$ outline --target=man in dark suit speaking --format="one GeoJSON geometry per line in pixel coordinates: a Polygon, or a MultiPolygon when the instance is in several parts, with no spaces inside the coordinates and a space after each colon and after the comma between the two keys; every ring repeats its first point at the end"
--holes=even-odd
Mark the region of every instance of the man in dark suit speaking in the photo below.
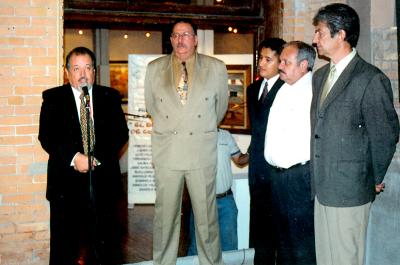
{"type": "Polygon", "coordinates": [[[331,4],[320,9],[313,20],[315,31],[313,42],[319,54],[330,59],[330,63],[315,72],[313,79],[313,97],[311,111],[311,161],[312,189],[315,196],[315,227],[317,263],[326,265],[345,264],[363,264],[365,240],[370,208],[376,193],[382,191],[384,187],[383,179],[395,151],[399,133],[399,122],[393,104],[393,95],[390,81],[379,69],[363,60],[358,54],[355,48],[358,40],[360,29],[359,18],[355,10],[345,4],[331,4]]]}
{"type": "Polygon", "coordinates": [[[118,217],[118,202],[123,194],[121,174],[119,164],[119,152],[128,139],[128,130],[123,112],[119,92],[113,89],[94,84],[95,78],[95,56],[89,49],[82,47],[74,48],[67,56],[65,70],[70,84],[43,91],[43,100],[40,117],[39,139],[44,150],[49,154],[47,178],[47,191],[46,196],[50,203],[50,265],[93,264],[122,264],[120,250],[119,237],[122,232],[118,217]],[[93,158],[89,175],[88,151],[93,158]],[[89,128],[84,129],[86,122],[80,123],[88,117],[89,128]],[[86,143],[87,139],[91,140],[91,145],[86,143]],[[90,109],[89,116],[84,115],[90,109]],[[91,131],[91,135],[87,135],[87,131],[91,131]],[[83,90],[87,93],[85,98],[83,90]]]}

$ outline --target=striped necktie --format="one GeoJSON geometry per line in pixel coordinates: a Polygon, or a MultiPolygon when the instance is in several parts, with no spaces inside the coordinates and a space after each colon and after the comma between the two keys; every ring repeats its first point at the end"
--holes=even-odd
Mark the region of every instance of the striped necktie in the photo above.
{"type": "Polygon", "coordinates": [[[181,69],[181,77],[177,88],[177,92],[180,98],[182,105],[185,105],[187,101],[188,89],[188,74],[185,62],[182,62],[181,69]]]}
{"type": "MultiPolygon", "coordinates": [[[[84,98],[84,94],[83,91],[80,97],[81,102],[80,107],[80,120],[82,136],[82,141],[84,149],[84,154],[88,156],[88,141],[90,141],[90,151],[92,155],[94,147],[95,139],[94,128],[93,121],[90,117],[90,115],[89,116],[90,122],[89,120],[90,132],[90,137],[88,140],[88,131],[87,114],[87,110],[84,98]]],[[[89,113],[90,114],[90,110],[89,113]]]]}

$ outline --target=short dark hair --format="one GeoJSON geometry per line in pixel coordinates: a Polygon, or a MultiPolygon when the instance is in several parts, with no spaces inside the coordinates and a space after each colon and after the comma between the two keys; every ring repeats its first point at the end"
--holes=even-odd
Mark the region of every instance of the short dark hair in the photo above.
{"type": "Polygon", "coordinates": [[[70,60],[73,54],[74,55],[89,55],[91,58],[92,62],[92,66],[95,67],[96,65],[96,61],[95,54],[89,49],[85,47],[77,47],[75,48],[69,52],[66,58],[66,67],[69,71],[70,67],[70,60]]]}
{"type": "Polygon", "coordinates": [[[360,22],[359,17],[356,11],[348,5],[339,3],[335,3],[326,6],[319,9],[317,13],[313,19],[313,25],[316,26],[319,22],[326,23],[330,31],[331,37],[335,36],[340,30],[344,30],[346,34],[345,40],[349,43],[351,47],[355,47],[357,44],[360,32],[360,22]]]}
{"type": "Polygon", "coordinates": [[[197,35],[197,25],[195,24],[194,23],[191,19],[183,18],[177,18],[179,19],[175,20],[171,27],[171,33],[172,33],[175,26],[180,23],[185,23],[190,24],[190,25],[192,28],[195,35],[197,35]]]}
{"type": "Polygon", "coordinates": [[[301,41],[292,41],[285,44],[284,47],[293,46],[297,47],[298,51],[297,58],[296,56],[297,64],[299,64],[305,59],[308,63],[307,71],[312,71],[314,64],[316,56],[316,52],[313,46],[301,41]]]}
{"type": "Polygon", "coordinates": [[[258,45],[258,56],[260,56],[262,48],[270,48],[271,50],[276,52],[278,56],[279,56],[283,48],[283,46],[286,42],[283,39],[279,38],[268,38],[264,40],[258,45]]]}

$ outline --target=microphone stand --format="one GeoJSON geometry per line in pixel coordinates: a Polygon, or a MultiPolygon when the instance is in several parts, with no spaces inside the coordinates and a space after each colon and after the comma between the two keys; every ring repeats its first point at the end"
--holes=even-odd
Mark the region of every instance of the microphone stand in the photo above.
{"type": "Polygon", "coordinates": [[[94,223],[91,230],[91,237],[93,245],[92,244],[94,254],[94,258],[97,263],[99,260],[97,249],[96,237],[97,231],[97,220],[95,200],[92,178],[92,174],[93,154],[91,149],[91,145],[90,128],[91,124],[90,119],[91,119],[90,112],[90,97],[88,93],[87,87],[83,87],[83,89],[86,101],[85,104],[86,112],[87,134],[88,166],[89,187],[90,211],[90,215],[92,216],[94,223]]]}
{"type": "Polygon", "coordinates": [[[91,126],[90,119],[91,119],[90,114],[90,97],[88,94],[85,96],[86,100],[86,107],[85,105],[86,111],[87,133],[87,145],[88,155],[87,153],[88,159],[88,165],[89,185],[89,191],[90,201],[94,208],[94,196],[92,182],[92,169],[93,157],[92,152],[90,148],[91,144],[90,131],[90,124],[91,126]]]}

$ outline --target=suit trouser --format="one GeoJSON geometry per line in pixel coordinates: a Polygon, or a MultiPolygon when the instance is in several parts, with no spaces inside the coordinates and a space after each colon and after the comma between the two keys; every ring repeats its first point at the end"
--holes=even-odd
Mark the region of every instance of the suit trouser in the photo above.
{"type": "Polygon", "coordinates": [[[266,181],[266,182],[249,185],[250,193],[250,225],[249,244],[252,249],[253,247],[255,251],[254,260],[254,265],[275,265],[276,245],[276,232],[273,226],[271,194],[271,181],[266,181]]]}
{"type": "Polygon", "coordinates": [[[199,261],[201,265],[216,265],[223,264],[220,243],[218,219],[216,204],[215,188],[216,166],[215,165],[204,168],[191,170],[172,170],[167,168],[159,167],[155,167],[156,195],[153,241],[153,257],[155,265],[171,265],[176,264],[179,243],[181,212],[181,206],[183,189],[185,181],[189,193],[194,214],[195,222],[196,238],[199,261]]]}
{"type": "Polygon", "coordinates": [[[121,240],[122,236],[122,224],[118,221],[117,204],[111,209],[103,209],[97,206],[95,217],[92,209],[84,199],[71,201],[66,202],[62,200],[56,202],[50,201],[50,229],[51,233],[50,238],[50,265],[78,265],[81,261],[88,265],[105,264],[109,265],[114,264],[120,264],[122,261],[121,240]]]}
{"type": "Polygon", "coordinates": [[[315,217],[316,251],[318,265],[364,265],[364,260],[366,236],[369,215],[371,204],[370,202],[361,206],[351,207],[332,207],[321,205],[315,196],[315,217]]]}
{"type": "Polygon", "coordinates": [[[311,196],[310,171],[310,166],[308,162],[307,164],[283,170],[277,170],[270,166],[272,181],[273,214],[274,226],[278,234],[278,242],[276,264],[281,265],[316,265],[315,247],[314,226],[313,222],[314,220],[314,203],[311,196]]]}

